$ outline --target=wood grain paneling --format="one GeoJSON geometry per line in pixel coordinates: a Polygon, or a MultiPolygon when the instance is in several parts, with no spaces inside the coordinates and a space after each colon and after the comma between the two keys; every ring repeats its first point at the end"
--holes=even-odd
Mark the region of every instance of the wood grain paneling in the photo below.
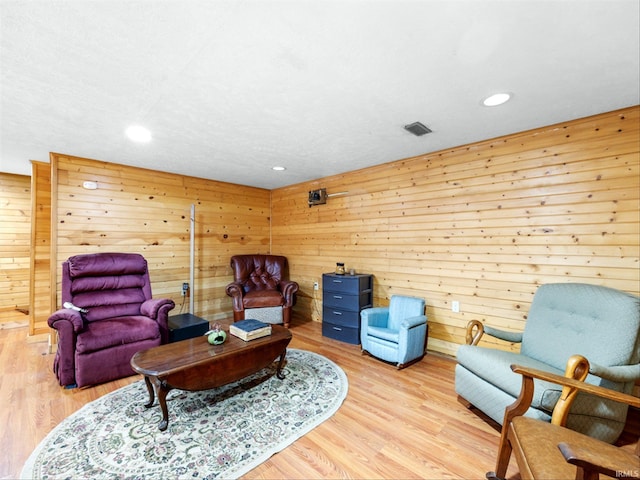
{"type": "Polygon", "coordinates": [[[429,347],[451,355],[463,341],[465,325],[472,317],[509,330],[523,329],[529,305],[538,285],[551,282],[587,281],[639,294],[640,110],[638,106],[342,174],[270,191],[57,154],[51,155],[53,196],[54,278],[59,283],[59,263],[72,254],[101,251],[136,251],[149,258],[154,295],[172,297],[184,312],[189,302],[179,296],[181,283],[188,280],[189,250],[189,212],[191,204],[196,205],[196,314],[221,319],[232,308],[223,288],[231,279],[228,258],[235,253],[279,253],[289,257],[291,276],[301,284],[296,310],[321,322],[321,290],[313,291],[313,283],[340,261],[350,268],[375,275],[375,305],[386,305],[392,293],[425,297],[431,326],[429,347]],[[330,197],[326,205],[307,207],[307,191],[323,187],[331,193],[347,192],[330,197]],[[98,190],[83,190],[83,181],[96,181],[98,190]],[[451,301],[460,301],[461,313],[451,312],[451,301]]]}
{"type": "Polygon", "coordinates": [[[0,323],[15,322],[27,322],[28,318],[29,292],[30,250],[31,187],[29,176],[0,173],[0,323]]]}
{"type": "Polygon", "coordinates": [[[58,179],[54,186],[56,242],[57,299],[59,304],[60,264],[72,255],[111,251],[141,253],[148,261],[154,297],[172,298],[178,307],[171,313],[188,312],[189,300],[180,294],[182,282],[189,282],[190,246],[190,205],[195,205],[195,283],[190,293],[194,295],[194,313],[210,320],[225,317],[231,310],[231,302],[223,290],[233,277],[229,264],[230,256],[237,253],[268,253],[270,246],[270,194],[268,190],[200,179],[53,153],[50,158],[58,179]],[[97,190],[87,190],[82,187],[84,181],[97,182],[97,190]]]}
{"type": "MultiPolygon", "coordinates": [[[[640,139],[639,107],[635,107],[333,176],[272,191],[272,239],[274,252],[289,256],[292,276],[300,283],[299,308],[305,308],[316,321],[321,319],[321,291],[313,291],[313,281],[320,281],[322,272],[332,271],[337,261],[375,277],[375,305],[385,305],[393,293],[425,297],[430,326],[429,348],[451,355],[464,340],[464,326],[473,317],[509,330],[522,330],[533,294],[540,284],[554,282],[581,282],[605,285],[636,294],[640,292],[639,257],[640,139]],[[328,193],[348,192],[329,198],[326,205],[307,207],[307,191],[325,187],[328,193]],[[451,301],[460,301],[461,313],[451,312],[451,301]]],[[[518,350],[515,346],[500,344],[501,348],[518,350]]]]}
{"type": "Polygon", "coordinates": [[[32,169],[31,184],[32,188],[31,203],[31,247],[29,308],[31,316],[28,335],[32,336],[50,333],[47,321],[51,313],[51,178],[51,165],[48,163],[32,161],[32,169]]]}

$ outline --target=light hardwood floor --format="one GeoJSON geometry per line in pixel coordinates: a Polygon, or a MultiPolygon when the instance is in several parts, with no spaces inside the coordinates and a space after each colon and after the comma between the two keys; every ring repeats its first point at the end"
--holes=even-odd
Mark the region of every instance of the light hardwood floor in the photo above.
{"type": "MultiPolygon", "coordinates": [[[[496,424],[459,404],[454,391],[454,359],[430,352],[421,362],[400,371],[370,357],[361,355],[359,346],[345,344],[322,337],[319,323],[296,319],[291,329],[294,337],[290,346],[320,353],[341,366],[349,379],[349,393],[343,405],[333,417],[246,475],[248,479],[376,478],[471,479],[484,477],[485,472],[493,470],[499,435],[496,424]]],[[[29,454],[52,428],[83,405],[111,391],[140,379],[135,376],[90,388],[67,390],[60,388],[51,370],[53,356],[46,353],[47,345],[26,342],[27,327],[0,330],[0,452],[0,479],[16,479],[29,454]]],[[[508,472],[510,478],[520,478],[513,463],[508,472]]]]}

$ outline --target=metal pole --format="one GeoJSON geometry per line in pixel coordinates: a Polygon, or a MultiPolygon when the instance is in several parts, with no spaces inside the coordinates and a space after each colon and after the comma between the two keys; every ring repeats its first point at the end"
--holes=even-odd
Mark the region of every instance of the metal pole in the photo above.
{"type": "Polygon", "coordinates": [[[194,204],[191,205],[190,222],[190,280],[189,313],[194,314],[194,303],[195,281],[194,267],[195,251],[195,206],[194,204]]]}

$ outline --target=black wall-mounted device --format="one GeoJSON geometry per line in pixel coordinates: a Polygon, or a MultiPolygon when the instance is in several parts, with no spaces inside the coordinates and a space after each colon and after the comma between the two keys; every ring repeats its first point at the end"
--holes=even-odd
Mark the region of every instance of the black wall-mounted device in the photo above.
{"type": "Polygon", "coordinates": [[[308,192],[308,203],[309,207],[316,205],[326,204],[327,199],[326,188],[321,188],[323,189],[313,190],[308,192]]]}

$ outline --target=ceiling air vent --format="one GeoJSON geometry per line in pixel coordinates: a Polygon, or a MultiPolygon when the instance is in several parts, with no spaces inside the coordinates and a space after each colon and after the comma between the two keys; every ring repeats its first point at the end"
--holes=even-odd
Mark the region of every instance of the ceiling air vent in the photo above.
{"type": "Polygon", "coordinates": [[[419,122],[415,122],[404,126],[405,129],[413,134],[417,136],[421,136],[431,132],[433,131],[421,123],[419,122]]]}

